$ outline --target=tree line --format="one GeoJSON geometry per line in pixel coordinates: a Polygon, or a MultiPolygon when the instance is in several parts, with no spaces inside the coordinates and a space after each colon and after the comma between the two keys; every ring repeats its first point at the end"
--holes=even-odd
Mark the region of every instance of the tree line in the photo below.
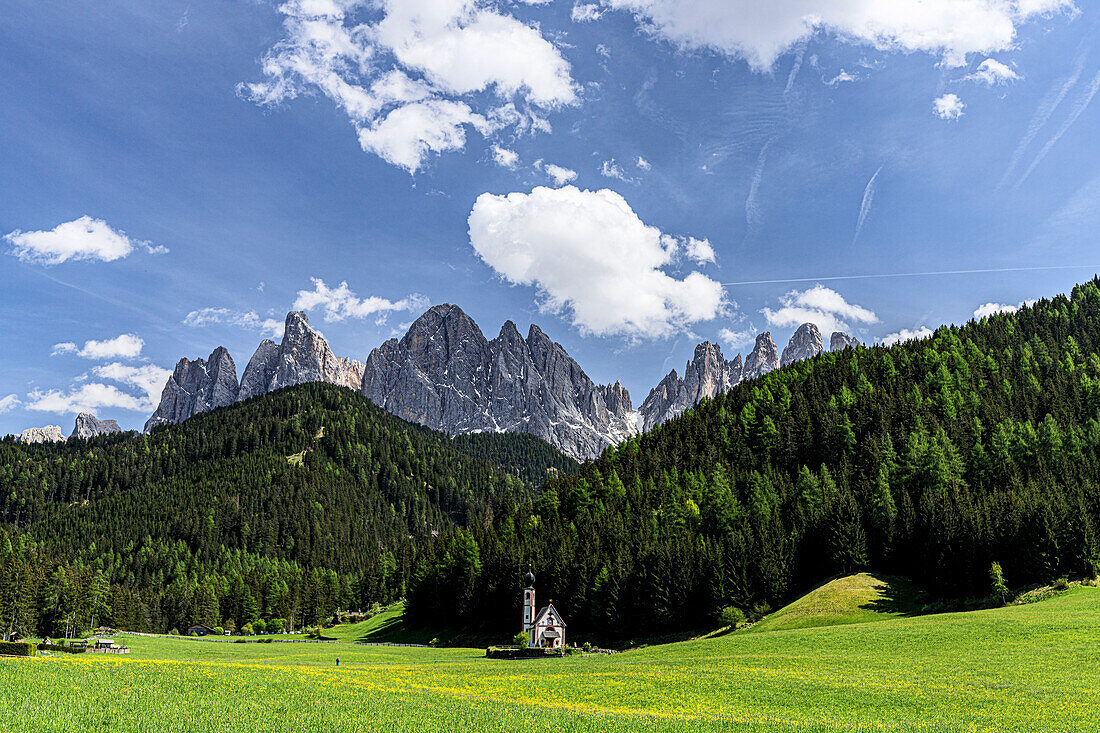
{"type": "Polygon", "coordinates": [[[1096,576],[1100,558],[1096,529],[1100,513],[1100,287],[1095,279],[1060,297],[959,327],[942,327],[930,338],[894,346],[850,349],[799,362],[734,388],[648,433],[622,443],[570,476],[552,478],[532,501],[505,497],[491,520],[460,527],[420,551],[408,591],[410,620],[428,624],[434,619],[503,631],[515,627],[521,576],[530,566],[540,580],[540,598],[551,598],[567,615],[572,629],[609,639],[637,638],[713,625],[720,610],[732,606],[753,615],[778,606],[831,576],[866,569],[905,574],[941,598],[975,598],[990,595],[993,562],[1017,588],[1066,576],[1096,576]]]}
{"type": "Polygon", "coordinates": [[[364,608],[404,596],[416,552],[440,533],[486,521],[506,496],[519,501],[534,494],[533,478],[572,471],[577,464],[543,442],[520,435],[452,437],[400,421],[350,390],[322,383],[289,388],[141,435],[127,434],[48,445],[24,445],[10,438],[0,442],[0,551],[0,632],[58,634],[96,622],[127,629],[165,632],[198,623],[238,627],[256,620],[280,619],[293,628],[317,623],[338,608],[364,608]]]}

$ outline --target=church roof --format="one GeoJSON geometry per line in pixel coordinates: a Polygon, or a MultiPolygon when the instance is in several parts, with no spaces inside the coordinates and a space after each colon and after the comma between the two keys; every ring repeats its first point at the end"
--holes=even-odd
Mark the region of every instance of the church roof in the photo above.
{"type": "Polygon", "coordinates": [[[545,616],[552,610],[557,621],[556,625],[565,626],[567,625],[564,619],[558,610],[551,603],[540,610],[536,615],[534,621],[534,625],[537,626],[541,624],[545,616]]]}

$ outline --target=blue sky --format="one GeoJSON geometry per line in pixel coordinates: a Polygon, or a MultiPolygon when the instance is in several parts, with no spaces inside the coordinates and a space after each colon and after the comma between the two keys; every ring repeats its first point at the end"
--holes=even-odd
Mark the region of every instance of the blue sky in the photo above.
{"type": "Polygon", "coordinates": [[[802,319],[849,330],[869,343],[969,319],[985,304],[987,311],[1064,291],[1099,270],[1100,187],[1098,10],[1063,0],[780,0],[761,10],[748,0],[606,0],[602,3],[411,0],[395,4],[349,0],[100,2],[52,4],[14,0],[0,19],[0,278],[5,351],[0,360],[0,434],[54,422],[68,432],[78,408],[140,428],[175,360],[228,346],[240,369],[293,305],[305,307],[336,353],[362,359],[431,303],[457,302],[493,337],[505,319],[541,325],[600,383],[622,378],[637,404],[670,368],[680,368],[700,339],[719,341],[728,356],[749,350],[754,332],[771,329],[781,348],[802,319]],[[1011,268],[1015,271],[844,279],[832,277],[1011,268]]]}

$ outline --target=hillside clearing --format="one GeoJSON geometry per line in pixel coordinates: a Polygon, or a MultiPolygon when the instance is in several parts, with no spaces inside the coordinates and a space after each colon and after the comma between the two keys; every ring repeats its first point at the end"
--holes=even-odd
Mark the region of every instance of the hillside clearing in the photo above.
{"type": "Polygon", "coordinates": [[[822,585],[765,618],[751,628],[749,632],[763,632],[872,622],[901,617],[919,615],[922,611],[920,591],[903,578],[865,573],[861,573],[836,579],[822,585]]]}

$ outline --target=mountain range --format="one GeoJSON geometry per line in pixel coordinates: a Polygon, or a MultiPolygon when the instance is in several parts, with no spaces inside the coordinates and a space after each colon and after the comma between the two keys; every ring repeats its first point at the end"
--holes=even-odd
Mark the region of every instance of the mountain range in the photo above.
{"type": "MultiPolygon", "coordinates": [[[[673,369],[635,410],[628,391],[621,383],[597,385],[565,350],[534,324],[524,338],[511,320],[504,323],[495,339],[488,339],[474,320],[455,304],[443,304],[431,308],[413,322],[402,339],[390,339],[372,351],[364,363],[335,355],[322,335],[311,327],[306,313],[294,310],[287,315],[282,341],[262,340],[238,381],[236,364],[225,347],[218,347],[205,359],[180,359],[164,388],[159,405],[145,425],[146,431],[285,387],[310,382],[326,382],[354,389],[397,417],[454,435],[485,432],[522,432],[536,435],[576,460],[593,459],[609,447],[682,413],[705,398],[712,398],[738,384],[795,361],[811,358],[824,351],[822,335],[815,324],[802,324],[781,355],[769,332],[760,333],[749,356],[726,361],[719,345],[707,342],[698,345],[682,376],[673,369]]],[[[833,333],[829,346],[835,350],[857,346],[859,341],[843,333],[833,333]]]]}

